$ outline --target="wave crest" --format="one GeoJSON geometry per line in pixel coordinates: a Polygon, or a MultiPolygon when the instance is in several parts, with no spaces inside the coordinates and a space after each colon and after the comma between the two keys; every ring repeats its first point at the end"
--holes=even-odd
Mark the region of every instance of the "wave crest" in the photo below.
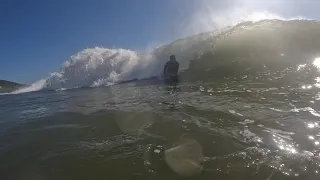
{"type": "Polygon", "coordinates": [[[155,65],[149,62],[154,62],[152,56],[140,54],[134,51],[122,49],[111,49],[99,47],[90,49],[86,49],[72,56],[62,67],[59,72],[51,73],[51,74],[46,81],[45,88],[48,89],[71,88],[78,87],[92,87],[108,85],[123,81],[146,78],[154,75],[158,75],[161,71],[151,68],[155,65]]]}

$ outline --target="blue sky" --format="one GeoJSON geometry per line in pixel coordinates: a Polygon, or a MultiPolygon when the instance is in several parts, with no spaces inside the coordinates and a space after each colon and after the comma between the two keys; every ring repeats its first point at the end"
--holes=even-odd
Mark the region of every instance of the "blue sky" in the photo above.
{"type": "Polygon", "coordinates": [[[153,44],[170,42],[176,38],[209,29],[201,29],[199,24],[193,25],[199,29],[189,30],[196,13],[203,9],[207,11],[222,12],[239,5],[258,10],[268,10],[287,17],[300,15],[319,20],[318,8],[320,3],[310,0],[303,1],[293,0],[271,0],[264,4],[260,4],[255,0],[150,0],[56,0],[52,1],[34,0],[2,0],[0,8],[0,79],[10,80],[23,83],[31,83],[47,76],[49,72],[57,71],[64,62],[72,55],[86,48],[101,46],[112,48],[123,48],[139,50],[153,44]]]}

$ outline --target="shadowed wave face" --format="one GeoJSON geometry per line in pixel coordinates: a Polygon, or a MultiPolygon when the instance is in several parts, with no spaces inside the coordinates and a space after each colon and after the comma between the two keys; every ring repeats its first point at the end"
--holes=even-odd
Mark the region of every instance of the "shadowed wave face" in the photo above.
{"type": "MultiPolygon", "coordinates": [[[[318,72],[318,66],[314,65],[320,55],[319,49],[320,47],[320,41],[315,41],[320,36],[320,23],[315,21],[305,21],[297,20],[291,21],[267,20],[254,23],[243,23],[236,26],[221,34],[214,37],[214,43],[211,50],[204,51],[200,56],[192,61],[186,75],[186,79],[206,80],[216,78],[233,78],[240,79],[244,77],[259,81],[264,80],[269,80],[280,81],[288,83],[300,83],[306,80],[312,83],[318,72]]],[[[206,47],[210,47],[209,42],[206,47]]]]}
{"type": "MultiPolygon", "coordinates": [[[[163,66],[171,54],[175,54],[180,65],[181,77],[182,81],[197,80],[205,80],[225,78],[237,76],[250,78],[250,77],[262,79],[264,74],[274,74],[274,78],[278,80],[285,78],[292,80],[301,78],[302,74],[309,77],[308,80],[316,78],[316,72],[313,63],[320,55],[319,51],[320,47],[320,23],[316,21],[302,20],[293,20],[289,21],[275,20],[265,20],[258,22],[247,22],[239,24],[233,27],[229,27],[222,31],[208,32],[178,40],[172,43],[155,49],[151,52],[145,54],[123,49],[110,49],[98,47],[90,49],[86,49],[74,55],[61,67],[60,71],[53,73],[47,78],[36,83],[29,87],[16,91],[16,93],[22,92],[35,91],[43,89],[52,89],[88,87],[93,87],[109,85],[125,81],[148,78],[161,75],[163,66]],[[297,72],[298,69],[304,72],[297,72]]],[[[271,78],[268,75],[265,79],[271,78]]]]}

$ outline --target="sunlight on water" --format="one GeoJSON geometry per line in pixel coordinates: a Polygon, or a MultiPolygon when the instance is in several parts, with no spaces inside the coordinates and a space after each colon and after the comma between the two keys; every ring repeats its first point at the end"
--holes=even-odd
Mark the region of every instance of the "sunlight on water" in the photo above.
{"type": "Polygon", "coordinates": [[[308,128],[314,128],[314,124],[308,124],[308,128]]]}
{"type": "Polygon", "coordinates": [[[308,128],[312,129],[316,127],[319,127],[319,123],[308,123],[307,126],[308,128]]]}
{"type": "Polygon", "coordinates": [[[320,88],[320,77],[316,77],[315,79],[316,83],[314,85],[315,87],[320,88]]]}
{"type": "Polygon", "coordinates": [[[294,145],[287,142],[282,138],[278,136],[274,135],[273,136],[273,140],[277,145],[279,149],[287,152],[290,153],[294,154],[297,153],[296,148],[295,150],[294,145]]]}
{"type": "Polygon", "coordinates": [[[313,61],[313,65],[318,68],[320,69],[320,57],[318,58],[317,58],[313,61]]]}
{"type": "Polygon", "coordinates": [[[303,68],[306,67],[306,64],[300,64],[302,65],[298,65],[297,71],[299,71],[303,68]]]}
{"type": "Polygon", "coordinates": [[[300,88],[305,89],[311,89],[313,87],[310,85],[304,85],[300,88]]]}
{"type": "Polygon", "coordinates": [[[310,140],[314,140],[314,137],[313,136],[309,136],[309,138],[310,140]]]}

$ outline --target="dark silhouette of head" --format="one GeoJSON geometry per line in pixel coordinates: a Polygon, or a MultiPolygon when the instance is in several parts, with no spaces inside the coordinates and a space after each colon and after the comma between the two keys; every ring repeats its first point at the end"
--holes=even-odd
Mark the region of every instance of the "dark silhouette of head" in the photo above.
{"type": "Polygon", "coordinates": [[[175,55],[171,55],[170,58],[171,61],[176,61],[176,59],[175,55]]]}

